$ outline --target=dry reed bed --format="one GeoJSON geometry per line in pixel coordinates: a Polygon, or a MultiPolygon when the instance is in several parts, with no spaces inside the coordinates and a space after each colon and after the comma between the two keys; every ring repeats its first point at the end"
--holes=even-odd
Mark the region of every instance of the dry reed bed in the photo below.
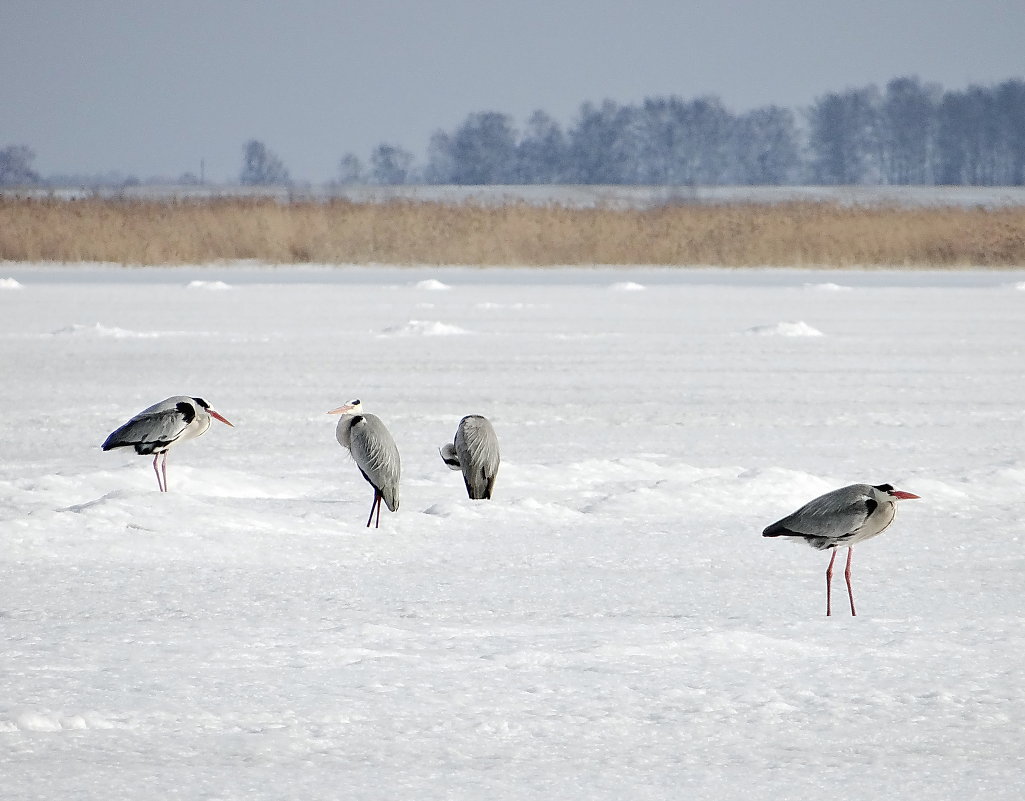
{"type": "Polygon", "coordinates": [[[0,198],[0,260],[150,264],[202,264],[216,261],[252,259],[273,263],[536,265],[632,264],[752,266],[763,265],[957,267],[962,266],[1025,267],[1025,208],[921,208],[849,207],[823,203],[676,205],[642,211],[514,204],[495,207],[400,201],[382,204],[356,204],[345,201],[282,204],[271,200],[234,199],[157,201],[85,199],[73,201],[0,198]]]}

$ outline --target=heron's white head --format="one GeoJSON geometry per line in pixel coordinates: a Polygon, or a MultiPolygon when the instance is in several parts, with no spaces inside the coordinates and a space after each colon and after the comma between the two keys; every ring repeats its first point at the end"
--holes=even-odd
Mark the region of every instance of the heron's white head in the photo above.
{"type": "Polygon", "coordinates": [[[329,414],[347,414],[352,415],[362,413],[361,402],[359,399],[354,399],[349,401],[341,406],[326,413],[329,414]]]}
{"type": "Polygon", "coordinates": [[[234,427],[232,423],[212,408],[204,399],[195,397],[191,399],[196,402],[196,404],[208,413],[213,418],[232,427],[234,427]]]}
{"type": "Polygon", "coordinates": [[[875,485],[873,488],[888,496],[893,499],[905,500],[908,499],[918,499],[921,497],[914,494],[896,489],[891,484],[885,484],[881,485],[875,485]]]}

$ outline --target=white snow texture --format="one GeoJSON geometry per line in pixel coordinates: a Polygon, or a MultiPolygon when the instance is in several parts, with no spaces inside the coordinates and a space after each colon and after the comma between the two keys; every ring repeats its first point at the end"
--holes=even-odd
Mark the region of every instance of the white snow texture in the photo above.
{"type": "Polygon", "coordinates": [[[1013,272],[833,272],[744,270],[196,267],[157,269],[7,264],[21,291],[0,294],[0,533],[2,661],[0,795],[6,801],[45,799],[436,799],[593,801],[597,799],[1020,799],[1025,792],[1025,621],[1021,590],[1025,566],[1025,350],[1025,275],[1013,272]],[[852,578],[860,616],[849,616],[841,568],[834,582],[834,618],[824,617],[826,553],[760,535],[763,528],[822,492],[853,482],[888,483],[922,497],[902,503],[890,530],[855,549],[852,578]],[[167,494],[158,493],[150,457],[98,448],[108,433],[146,406],[178,393],[202,398],[231,421],[169,453],[167,494]],[[365,529],[373,492],[335,438],[331,409],[355,396],[390,429],[402,454],[402,506],[365,529]],[[493,501],[473,501],[437,453],[464,414],[485,414],[499,433],[502,461],[493,501]],[[432,294],[434,322],[408,321],[424,290],[443,280],[449,290],[432,294]]]}

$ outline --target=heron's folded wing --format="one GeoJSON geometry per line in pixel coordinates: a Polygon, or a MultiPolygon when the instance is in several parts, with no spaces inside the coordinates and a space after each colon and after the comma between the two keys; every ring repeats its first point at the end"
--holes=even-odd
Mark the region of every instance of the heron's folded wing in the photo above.
{"type": "Polygon", "coordinates": [[[400,457],[393,439],[381,421],[373,415],[362,415],[362,418],[353,424],[350,434],[350,451],[356,463],[370,482],[379,489],[398,483],[400,472],[400,457]]]}
{"type": "Polygon", "coordinates": [[[815,499],[783,520],[779,521],[779,525],[804,535],[835,540],[843,540],[859,530],[865,523],[869,515],[868,498],[859,494],[853,495],[849,492],[837,491],[815,499]]]}
{"type": "Polygon", "coordinates": [[[139,454],[151,453],[174,442],[182,433],[188,424],[186,416],[182,411],[176,408],[171,408],[159,412],[139,414],[110,434],[103,444],[103,450],[124,446],[134,446],[139,454]]]}
{"type": "Polygon", "coordinates": [[[497,472],[500,462],[498,438],[491,423],[486,418],[478,416],[468,416],[461,421],[460,426],[461,439],[466,452],[464,462],[479,467],[488,477],[492,476],[497,472]]]}

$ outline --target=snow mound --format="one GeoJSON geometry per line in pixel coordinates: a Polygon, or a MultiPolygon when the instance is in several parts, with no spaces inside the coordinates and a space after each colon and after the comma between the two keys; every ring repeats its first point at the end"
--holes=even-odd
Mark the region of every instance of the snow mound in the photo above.
{"type": "Polygon", "coordinates": [[[231,289],[231,285],[219,280],[217,281],[193,280],[187,284],[186,289],[197,289],[218,291],[231,289]]]}
{"type": "Polygon", "coordinates": [[[475,304],[475,308],[483,310],[489,310],[508,309],[519,310],[523,309],[534,308],[534,304],[521,302],[509,303],[500,303],[488,301],[475,304]]]}
{"type": "Polygon", "coordinates": [[[60,714],[48,711],[24,711],[17,715],[11,720],[0,723],[0,731],[57,732],[67,730],[105,729],[114,728],[111,723],[95,712],[88,712],[81,714],[60,714]]]}
{"type": "Polygon", "coordinates": [[[465,503],[458,504],[442,502],[434,503],[423,510],[423,514],[443,518],[459,518],[461,519],[474,516],[476,513],[465,504],[476,504],[476,501],[468,501],[464,498],[465,503]]]}
{"type": "Polygon", "coordinates": [[[629,281],[621,282],[614,283],[609,286],[609,289],[613,291],[625,291],[629,292],[634,291],[642,291],[646,289],[645,285],[629,281]]]}
{"type": "MultiPolygon", "coordinates": [[[[1014,283],[1013,288],[1020,291],[1025,291],[1025,282],[1019,282],[1015,284],[1014,283]]],[[[10,280],[12,279],[7,279],[10,280]]]]}
{"type": "Polygon", "coordinates": [[[468,331],[460,327],[435,321],[424,321],[412,320],[403,325],[385,328],[381,334],[385,336],[436,336],[459,335],[470,333],[468,331]]]}
{"type": "MultiPolygon", "coordinates": [[[[752,468],[741,471],[732,481],[726,480],[718,482],[726,489],[728,495],[753,499],[766,499],[771,506],[784,510],[789,506],[795,509],[810,500],[843,484],[843,480],[830,480],[816,474],[778,466],[762,468],[752,468]]],[[[853,477],[846,483],[855,483],[858,477],[853,477]]]]}
{"type": "Polygon", "coordinates": [[[451,289],[450,286],[436,279],[426,279],[416,283],[415,288],[423,290],[438,291],[442,291],[451,289]]]}
{"type": "Polygon", "coordinates": [[[23,285],[14,278],[4,278],[0,280],[0,290],[13,290],[22,289],[23,285]]]}
{"type": "Polygon", "coordinates": [[[52,715],[29,712],[25,712],[18,716],[15,725],[18,729],[25,731],[44,732],[49,732],[60,731],[62,727],[58,719],[52,715]]]}
{"type": "Polygon", "coordinates": [[[796,321],[794,322],[781,322],[771,325],[757,326],[747,329],[745,333],[756,335],[767,336],[810,337],[816,337],[825,335],[822,332],[802,321],[796,321]]]}
{"type": "Polygon", "coordinates": [[[822,283],[808,283],[804,284],[804,288],[820,291],[828,291],[833,292],[844,291],[848,291],[852,290],[852,287],[845,285],[838,284],[830,282],[826,282],[822,283]]]}
{"type": "Polygon", "coordinates": [[[74,324],[51,332],[55,336],[93,336],[103,338],[125,339],[130,338],[156,338],[162,336],[165,332],[138,332],[116,327],[105,326],[100,323],[92,325],[74,324]]]}

